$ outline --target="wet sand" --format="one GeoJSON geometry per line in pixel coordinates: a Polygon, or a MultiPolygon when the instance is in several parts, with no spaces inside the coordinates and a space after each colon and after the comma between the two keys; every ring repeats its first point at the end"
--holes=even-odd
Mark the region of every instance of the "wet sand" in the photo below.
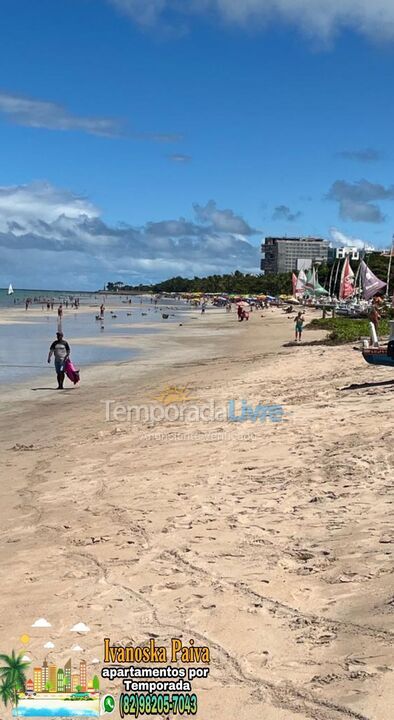
{"type": "Polygon", "coordinates": [[[68,630],[80,620],[88,624],[91,633],[77,637],[88,664],[94,656],[101,658],[104,635],[118,642],[140,644],[153,635],[163,645],[176,635],[211,648],[212,664],[209,679],[198,682],[201,719],[214,716],[231,720],[304,720],[391,719],[393,703],[393,518],[391,490],[393,473],[392,414],[394,385],[388,369],[368,367],[351,347],[334,348],[307,344],[323,335],[306,331],[302,347],[283,347],[292,336],[292,321],[279,311],[253,313],[249,323],[236,323],[234,315],[209,314],[140,341],[147,352],[133,361],[89,370],[82,386],[59,395],[50,391],[34,393],[26,386],[8,397],[2,417],[1,548],[0,646],[3,652],[18,648],[24,631],[32,636],[26,650],[34,663],[43,660],[43,643],[50,639],[56,644],[56,660],[67,659],[76,636],[68,630]],[[193,402],[225,404],[230,400],[282,404],[286,414],[282,423],[174,422],[106,423],[104,400],[147,404],[168,386],[185,387],[193,402]],[[29,627],[38,616],[48,618],[53,628],[37,630],[29,627]]]}

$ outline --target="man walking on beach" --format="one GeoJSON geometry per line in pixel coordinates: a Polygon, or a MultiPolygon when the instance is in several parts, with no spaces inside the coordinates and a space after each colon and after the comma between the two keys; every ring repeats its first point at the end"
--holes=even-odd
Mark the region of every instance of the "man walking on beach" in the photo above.
{"type": "Polygon", "coordinates": [[[48,364],[51,360],[53,354],[54,356],[55,367],[58,383],[58,389],[63,389],[63,385],[65,376],[64,365],[70,354],[70,347],[66,340],[64,340],[62,332],[56,332],[57,338],[50,346],[48,357],[48,364]]]}

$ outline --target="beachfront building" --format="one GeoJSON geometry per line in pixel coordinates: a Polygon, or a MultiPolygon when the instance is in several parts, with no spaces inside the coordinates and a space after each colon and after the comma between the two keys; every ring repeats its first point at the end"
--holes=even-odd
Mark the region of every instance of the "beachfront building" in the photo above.
{"type": "Polygon", "coordinates": [[[28,679],[26,682],[26,686],[25,687],[26,693],[32,693],[34,690],[34,683],[32,679],[28,679]]]}
{"type": "Polygon", "coordinates": [[[59,693],[63,693],[64,691],[64,672],[62,668],[59,668],[57,672],[57,692],[59,693]]]}
{"type": "Polygon", "coordinates": [[[73,673],[72,676],[72,681],[71,686],[72,692],[76,692],[78,689],[80,684],[79,680],[80,680],[79,674],[77,673],[73,673]]]}
{"type": "Polygon", "coordinates": [[[261,262],[261,270],[266,274],[274,274],[283,273],[307,269],[317,262],[327,262],[328,256],[329,244],[325,239],[310,237],[266,237],[261,247],[261,251],[263,255],[261,262]]]}

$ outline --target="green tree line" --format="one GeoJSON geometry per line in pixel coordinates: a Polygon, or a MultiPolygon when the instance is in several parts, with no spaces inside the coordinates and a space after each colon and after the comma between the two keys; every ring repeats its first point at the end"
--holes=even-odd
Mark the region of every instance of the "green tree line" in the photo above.
{"type": "MultiPolygon", "coordinates": [[[[112,293],[117,291],[135,293],[141,292],[194,293],[200,292],[215,293],[230,293],[250,295],[266,294],[275,296],[292,293],[292,273],[270,274],[259,274],[243,273],[238,270],[230,274],[216,274],[205,277],[186,278],[179,276],[154,284],[129,285],[120,282],[107,284],[107,290],[112,293]]],[[[386,281],[388,266],[388,257],[377,253],[370,253],[366,259],[369,267],[380,279],[386,281]]],[[[319,283],[328,289],[332,264],[322,264],[319,268],[319,283]]],[[[391,272],[390,288],[394,289],[394,261],[391,272]]],[[[358,261],[352,261],[352,267],[356,274],[358,266],[358,261]]]]}

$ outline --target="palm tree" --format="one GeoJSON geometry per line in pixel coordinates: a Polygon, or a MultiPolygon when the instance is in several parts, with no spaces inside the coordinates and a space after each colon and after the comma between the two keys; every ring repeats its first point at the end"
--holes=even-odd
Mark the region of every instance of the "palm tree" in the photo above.
{"type": "Polygon", "coordinates": [[[2,697],[3,699],[3,691],[6,695],[9,691],[5,688],[11,688],[11,694],[15,707],[17,708],[19,699],[18,694],[19,690],[24,690],[26,681],[25,672],[30,663],[22,660],[23,654],[16,655],[13,649],[11,655],[0,654],[0,662],[4,663],[0,668],[0,679],[2,679],[3,683],[1,687],[2,697]]]}
{"type": "Polygon", "coordinates": [[[0,697],[4,705],[7,706],[8,702],[12,702],[14,695],[13,686],[11,682],[7,678],[0,684],[0,697]]]}

